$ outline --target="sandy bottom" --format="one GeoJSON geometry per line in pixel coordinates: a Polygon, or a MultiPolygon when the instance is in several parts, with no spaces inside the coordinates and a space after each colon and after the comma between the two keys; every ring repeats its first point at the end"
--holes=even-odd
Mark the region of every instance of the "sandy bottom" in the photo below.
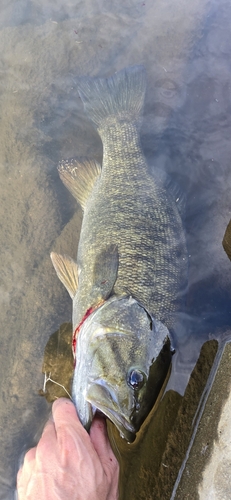
{"type": "MultiPolygon", "coordinates": [[[[103,1],[70,2],[43,0],[39,6],[32,0],[28,2],[8,2],[1,15],[0,40],[2,57],[0,111],[1,123],[0,146],[0,231],[1,256],[0,273],[0,383],[0,500],[12,500],[19,460],[26,449],[36,443],[51,407],[37,392],[44,386],[42,370],[44,349],[51,334],[59,329],[60,325],[71,320],[71,301],[54,273],[49,256],[51,250],[69,254],[75,259],[81,223],[81,214],[74,201],[59,180],[56,167],[59,160],[76,156],[93,157],[101,161],[102,147],[99,137],[84,113],[75,85],[75,77],[82,75],[106,75],[131,64],[143,63],[147,71],[147,90],[141,134],[142,145],[152,171],[159,169],[174,177],[186,196],[185,226],[191,265],[189,275],[190,286],[183,324],[178,340],[186,353],[188,335],[201,335],[201,342],[222,331],[225,324],[230,323],[231,275],[230,263],[220,244],[230,217],[231,98],[230,75],[230,6],[224,0],[217,5],[201,1],[137,2],[133,0],[117,4],[103,1]]],[[[181,373],[194,367],[200,348],[192,356],[190,351],[186,360],[179,357],[183,366],[181,373]]],[[[148,454],[148,466],[143,467],[140,482],[146,476],[148,484],[156,458],[148,454]]],[[[157,447],[158,439],[153,429],[153,449],[157,447]]],[[[181,396],[174,395],[173,407],[177,407],[181,396]]]]}

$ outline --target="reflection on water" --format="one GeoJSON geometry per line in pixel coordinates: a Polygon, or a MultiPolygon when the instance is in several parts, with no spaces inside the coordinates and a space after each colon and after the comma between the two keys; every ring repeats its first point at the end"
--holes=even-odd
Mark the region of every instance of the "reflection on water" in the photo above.
{"type": "MultiPolygon", "coordinates": [[[[231,5],[224,0],[186,2],[173,1],[161,2],[127,0],[123,2],[110,3],[103,0],[81,2],[44,0],[40,2],[21,0],[16,7],[13,1],[1,2],[1,86],[0,183],[1,279],[0,283],[1,317],[0,353],[1,359],[0,447],[0,499],[12,500],[18,460],[22,452],[36,441],[49,411],[48,403],[37,393],[44,383],[41,371],[44,349],[50,334],[71,317],[71,303],[63,287],[58,283],[49,258],[50,249],[75,257],[82,215],[58,178],[55,166],[60,159],[75,156],[102,157],[102,145],[94,129],[85,116],[75,86],[75,77],[81,75],[106,75],[131,64],[144,63],[148,76],[142,135],[142,143],[151,171],[157,168],[174,178],[186,195],[185,223],[190,261],[189,288],[184,318],[179,326],[178,351],[174,369],[179,381],[187,380],[203,341],[221,335],[230,321],[231,270],[229,261],[222,247],[222,241],[230,216],[230,135],[231,131],[230,38],[231,5]]],[[[174,390],[179,386],[175,380],[174,390]]]]}

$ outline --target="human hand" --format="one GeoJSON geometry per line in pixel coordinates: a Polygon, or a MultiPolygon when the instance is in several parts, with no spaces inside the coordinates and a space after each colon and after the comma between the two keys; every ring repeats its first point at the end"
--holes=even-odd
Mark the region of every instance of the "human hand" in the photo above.
{"type": "Polygon", "coordinates": [[[18,500],[118,500],[118,488],[119,466],[111,448],[107,433],[105,419],[96,416],[92,424],[89,435],[80,422],[72,402],[65,398],[60,398],[52,404],[53,419],[47,422],[38,445],[26,453],[23,466],[18,473],[17,482],[18,500]]]}

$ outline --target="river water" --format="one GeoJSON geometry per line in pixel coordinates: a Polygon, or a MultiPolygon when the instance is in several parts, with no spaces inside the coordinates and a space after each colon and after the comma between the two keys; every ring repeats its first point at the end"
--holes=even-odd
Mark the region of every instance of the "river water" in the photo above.
{"type": "Polygon", "coordinates": [[[183,392],[203,341],[219,336],[231,322],[231,265],[222,247],[222,239],[231,215],[231,61],[231,1],[179,0],[152,0],[108,2],[104,0],[67,1],[3,0],[0,10],[1,81],[0,108],[0,231],[1,253],[0,286],[0,361],[0,500],[13,500],[16,474],[23,452],[37,442],[50,408],[47,402],[37,394],[43,384],[42,367],[44,348],[49,337],[63,322],[71,320],[71,301],[56,276],[49,257],[50,250],[68,254],[75,258],[81,222],[81,212],[59,179],[56,166],[60,159],[78,156],[94,157],[100,161],[102,157],[101,141],[85,114],[75,86],[75,78],[83,75],[106,76],[131,64],[143,64],[147,72],[147,89],[141,133],[142,144],[151,171],[158,170],[178,185],[185,198],[185,225],[190,263],[188,292],[185,311],[179,329],[179,351],[175,358],[174,372],[169,387],[183,392]]]}

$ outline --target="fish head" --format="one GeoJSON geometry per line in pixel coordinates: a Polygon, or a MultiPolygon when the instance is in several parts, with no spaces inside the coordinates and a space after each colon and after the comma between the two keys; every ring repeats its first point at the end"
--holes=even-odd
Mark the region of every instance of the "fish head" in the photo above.
{"type": "Polygon", "coordinates": [[[122,437],[130,442],[134,441],[136,434],[152,407],[158,396],[167,374],[171,361],[171,349],[168,329],[159,321],[151,317],[144,308],[133,297],[112,297],[88,317],[84,323],[80,332],[77,344],[76,359],[72,394],[80,419],[85,427],[89,429],[95,410],[99,411],[106,415],[117,427],[122,437]]]}

